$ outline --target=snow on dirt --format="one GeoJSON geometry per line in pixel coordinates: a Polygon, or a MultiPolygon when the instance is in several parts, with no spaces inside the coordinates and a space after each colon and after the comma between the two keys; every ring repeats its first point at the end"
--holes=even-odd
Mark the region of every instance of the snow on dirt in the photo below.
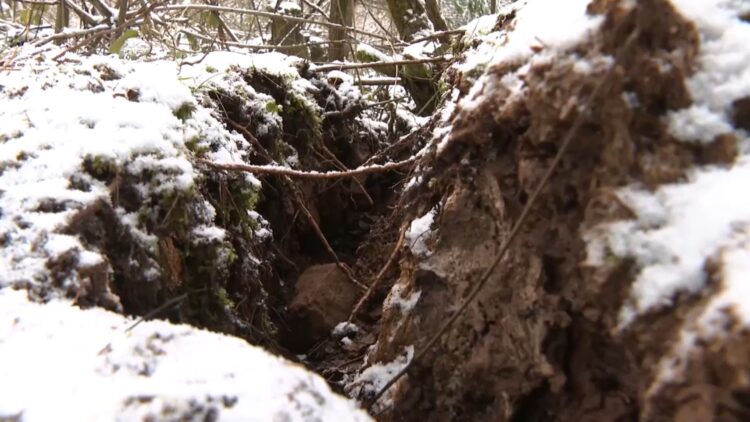
{"type": "MultiPolygon", "coordinates": [[[[395,376],[410,363],[414,356],[415,351],[414,346],[407,346],[399,356],[391,362],[377,363],[370,366],[359,374],[350,382],[346,384],[345,389],[350,396],[355,397],[371,397],[382,389],[395,376]]],[[[377,404],[373,410],[377,412],[378,410],[389,406],[392,399],[392,388],[379,399],[377,404]]]]}
{"type": "MultiPolygon", "coordinates": [[[[142,219],[148,209],[131,212],[120,207],[112,195],[112,185],[91,175],[115,169],[120,176],[135,179],[137,194],[146,199],[178,194],[193,198],[198,220],[190,231],[196,242],[226,243],[226,231],[213,223],[216,212],[210,203],[194,192],[202,176],[193,161],[196,148],[208,159],[240,163],[251,148],[241,135],[227,131],[213,111],[202,105],[200,88],[213,81],[229,86],[231,79],[223,72],[232,65],[255,66],[290,77],[296,72],[285,55],[273,54],[255,56],[226,53],[208,55],[203,63],[181,67],[171,61],[131,62],[108,56],[79,56],[69,53],[61,63],[50,58],[60,51],[51,50],[46,54],[18,62],[13,69],[0,73],[0,243],[0,419],[19,415],[25,420],[194,420],[370,420],[353,403],[332,393],[321,378],[237,339],[167,322],[149,321],[126,332],[131,319],[99,308],[84,310],[72,305],[75,295],[87,282],[86,269],[109,265],[105,251],[77,236],[69,225],[94,203],[105,202],[131,237],[149,248],[157,248],[157,236],[147,230],[142,219]],[[52,267],[62,257],[78,270],[58,281],[52,267]]],[[[121,310],[118,297],[108,290],[110,309],[121,310]]],[[[159,277],[159,264],[142,269],[154,279],[159,277]]],[[[250,174],[244,176],[249,186],[261,183],[250,174]]],[[[258,95],[251,99],[265,105],[268,99],[258,95]]]]}
{"type": "Polygon", "coordinates": [[[721,330],[724,312],[731,308],[743,324],[750,325],[750,303],[746,295],[733,296],[726,293],[746,289],[740,283],[746,283],[747,268],[738,257],[746,256],[750,242],[747,228],[750,224],[750,200],[746,194],[750,181],[750,156],[747,152],[748,133],[734,127],[731,117],[734,101],[750,96],[750,45],[745,42],[750,36],[750,24],[739,18],[749,8],[740,2],[680,0],[673,0],[677,10],[696,24],[701,40],[697,71],[686,81],[694,101],[690,107],[672,112],[668,119],[672,134],[680,141],[710,143],[719,135],[730,133],[737,137],[742,152],[733,165],[723,168],[713,166],[695,168],[684,183],[665,185],[651,192],[636,186],[625,187],[619,194],[624,203],[629,204],[638,217],[634,220],[609,224],[589,234],[589,260],[601,262],[609,253],[620,258],[634,257],[641,269],[632,289],[631,300],[621,311],[621,326],[625,327],[641,314],[670,304],[678,292],[695,293],[705,287],[707,277],[705,266],[709,259],[718,258],[722,269],[722,293],[714,297],[699,319],[705,335],[712,335],[721,330]]]}
{"type": "Polygon", "coordinates": [[[323,379],[294,364],[273,356],[236,338],[160,321],[147,321],[127,331],[133,320],[98,308],[83,310],[65,301],[54,300],[42,305],[26,299],[26,292],[7,289],[0,290],[0,408],[0,419],[19,415],[25,421],[74,420],[280,420],[288,421],[327,420],[365,421],[370,419],[363,411],[357,410],[354,403],[332,393],[323,379]]]}
{"type": "Polygon", "coordinates": [[[535,47],[543,47],[546,55],[565,50],[576,45],[589,34],[596,30],[602,22],[602,17],[589,15],[585,12],[590,0],[571,0],[567,1],[545,0],[521,0],[501,8],[499,15],[515,16],[513,20],[512,31],[503,31],[486,34],[491,22],[486,16],[464,26],[470,37],[482,39],[483,43],[477,51],[469,56],[464,63],[457,67],[465,73],[492,64],[517,62],[533,55],[535,47]]]}

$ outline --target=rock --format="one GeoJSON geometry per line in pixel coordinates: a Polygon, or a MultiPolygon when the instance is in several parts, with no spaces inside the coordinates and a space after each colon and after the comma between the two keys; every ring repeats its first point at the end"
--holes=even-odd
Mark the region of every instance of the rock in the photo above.
{"type": "Polygon", "coordinates": [[[296,323],[303,326],[293,331],[302,334],[294,340],[298,347],[305,348],[327,337],[338,323],[347,319],[360,294],[359,290],[342,270],[334,263],[310,266],[301,274],[297,282],[293,299],[290,306],[290,310],[296,323]]]}

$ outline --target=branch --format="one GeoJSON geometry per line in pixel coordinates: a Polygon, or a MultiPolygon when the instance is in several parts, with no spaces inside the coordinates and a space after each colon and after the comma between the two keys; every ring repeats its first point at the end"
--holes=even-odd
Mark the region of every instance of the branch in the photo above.
{"type": "Polygon", "coordinates": [[[403,81],[398,77],[380,77],[382,78],[364,79],[358,79],[353,82],[354,85],[375,86],[386,86],[399,84],[403,81]]]}
{"type": "Polygon", "coordinates": [[[110,18],[114,16],[114,10],[109,7],[109,6],[105,4],[100,0],[89,0],[90,2],[98,12],[107,18],[110,18]]]}
{"type": "Polygon", "coordinates": [[[403,226],[399,231],[399,236],[390,256],[384,265],[370,284],[365,293],[356,304],[346,322],[352,322],[367,302],[375,289],[376,289],[385,274],[395,260],[399,253],[403,244],[405,238],[406,226],[403,226]]]}
{"type": "Polygon", "coordinates": [[[309,6],[323,17],[326,21],[330,22],[331,21],[329,17],[325,12],[323,9],[322,9],[317,5],[313,3],[308,0],[302,0],[305,4],[309,6]]]}
{"type": "Polygon", "coordinates": [[[292,22],[305,23],[322,26],[341,29],[350,32],[365,35],[383,40],[388,40],[388,38],[369,32],[364,31],[338,24],[291,16],[268,12],[247,9],[208,5],[185,4],[181,5],[169,5],[156,8],[157,11],[184,10],[204,10],[222,12],[238,13],[275,19],[286,20],[292,22]]]}
{"type": "Polygon", "coordinates": [[[359,63],[343,63],[337,64],[337,63],[314,66],[311,70],[322,72],[337,70],[363,69],[367,68],[384,67],[415,64],[433,63],[444,62],[450,60],[451,56],[443,56],[439,57],[410,60],[398,60],[381,62],[359,63]]]}
{"type": "Polygon", "coordinates": [[[455,29],[453,30],[449,30],[436,32],[426,36],[415,39],[410,41],[410,44],[415,44],[421,42],[439,38],[441,38],[446,36],[463,34],[467,31],[464,29],[455,29]]]}
{"type": "Polygon", "coordinates": [[[94,27],[75,31],[68,31],[54,34],[37,40],[32,43],[35,47],[39,47],[52,41],[67,39],[72,38],[78,38],[95,33],[108,31],[111,27],[106,24],[101,24],[94,27]]]}
{"type": "Polygon", "coordinates": [[[265,174],[281,176],[286,176],[292,178],[316,180],[327,180],[341,178],[349,178],[369,174],[378,173],[401,169],[414,163],[417,157],[411,157],[408,159],[397,162],[391,162],[380,165],[374,165],[359,167],[355,169],[344,171],[330,171],[326,172],[308,171],[302,171],[276,165],[252,165],[240,163],[220,163],[204,159],[197,160],[215,170],[245,172],[256,174],[265,174]]]}
{"type": "Polygon", "coordinates": [[[78,15],[82,22],[86,23],[88,25],[92,26],[96,26],[98,22],[96,18],[88,13],[79,6],[74,2],[70,0],[65,0],[66,5],[78,15]]]}
{"type": "MultiPolygon", "coordinates": [[[[334,43],[337,43],[337,41],[310,42],[302,44],[283,45],[261,44],[249,44],[226,41],[221,44],[229,46],[257,50],[267,49],[274,50],[280,50],[291,49],[315,45],[326,45],[334,43]]],[[[177,31],[207,41],[212,41],[213,39],[203,34],[185,28],[181,28],[177,31]]],[[[344,43],[348,41],[340,41],[344,43]]]]}

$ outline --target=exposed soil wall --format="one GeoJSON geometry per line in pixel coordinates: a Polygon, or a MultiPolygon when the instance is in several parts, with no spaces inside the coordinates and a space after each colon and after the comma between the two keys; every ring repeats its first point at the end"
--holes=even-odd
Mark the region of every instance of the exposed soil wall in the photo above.
{"type": "MultiPolygon", "coordinates": [[[[696,164],[730,163],[737,152],[732,134],[706,145],[687,144],[672,138],[663,120],[668,112],[688,106],[693,100],[684,84],[695,68],[699,37],[693,25],[678,14],[668,1],[648,0],[631,10],[628,2],[598,1],[589,5],[589,13],[605,16],[601,31],[582,44],[551,59],[489,68],[481,90],[463,83],[460,73],[454,76],[462,97],[475,96],[457,107],[451,118],[449,135],[421,165],[420,184],[405,193],[411,211],[404,224],[433,210],[434,217],[425,251],[413,250],[403,256],[395,283],[402,296],[420,291],[418,304],[406,313],[398,306],[385,307],[376,347],[368,356],[368,362],[393,362],[409,345],[419,349],[460,304],[494,258],[574,121],[583,113],[584,124],[530,214],[521,233],[480,294],[434,348],[393,388],[392,405],[379,415],[379,420],[678,420],[741,419],[748,411],[745,377],[736,373],[747,373],[747,337],[744,332],[691,353],[685,381],[658,387],[659,359],[680,341],[679,330],[690,314],[703,306],[711,288],[698,295],[680,295],[671,308],[642,317],[624,331],[618,330],[618,310],[626,303],[635,268],[630,261],[613,259],[601,267],[586,267],[586,248],[582,232],[600,223],[633,217],[631,210],[614,192],[619,187],[636,182],[648,188],[679,180],[696,164]],[[588,108],[583,102],[602,79],[635,27],[640,29],[633,47],[626,51],[605,86],[588,108]],[[521,75],[522,93],[512,92],[500,80],[512,74],[521,75]],[[578,67],[582,59],[591,65],[585,72],[578,67]]],[[[502,24],[513,27],[512,16],[502,24]]]]}

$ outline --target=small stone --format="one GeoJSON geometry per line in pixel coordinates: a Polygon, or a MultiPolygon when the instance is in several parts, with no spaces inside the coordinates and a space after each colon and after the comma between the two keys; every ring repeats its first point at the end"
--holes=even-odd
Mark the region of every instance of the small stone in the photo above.
{"type": "Polygon", "coordinates": [[[300,276],[295,287],[295,293],[290,308],[295,322],[306,329],[294,330],[301,334],[297,341],[301,347],[308,347],[313,344],[328,337],[338,323],[346,321],[360,295],[360,291],[340,268],[334,263],[309,266],[300,276]]]}

